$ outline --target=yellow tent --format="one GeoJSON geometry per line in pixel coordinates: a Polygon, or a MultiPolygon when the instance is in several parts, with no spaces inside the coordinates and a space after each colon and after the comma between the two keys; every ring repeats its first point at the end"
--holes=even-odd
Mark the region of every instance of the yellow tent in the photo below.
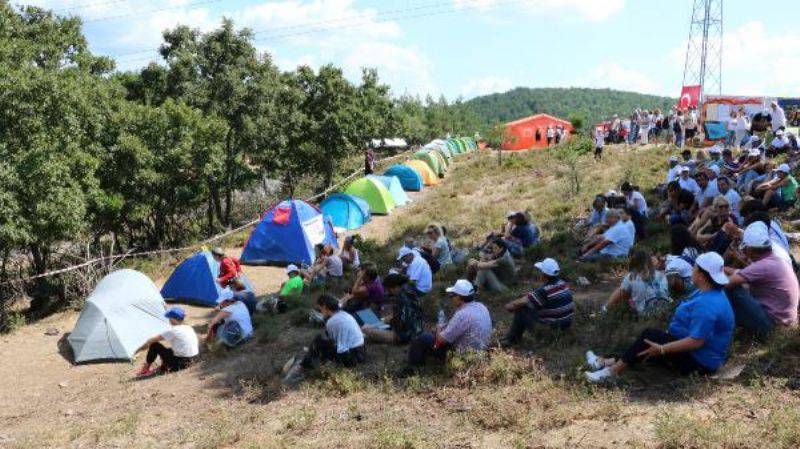
{"type": "Polygon", "coordinates": [[[440,180],[436,174],[432,171],[430,167],[426,162],[419,160],[407,160],[404,164],[416,170],[420,175],[423,181],[426,186],[437,185],[440,183],[440,180]]]}

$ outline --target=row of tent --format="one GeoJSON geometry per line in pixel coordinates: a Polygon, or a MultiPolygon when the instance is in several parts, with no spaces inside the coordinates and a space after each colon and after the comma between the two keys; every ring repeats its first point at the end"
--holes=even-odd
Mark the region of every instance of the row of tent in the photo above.
{"type": "MultiPolygon", "coordinates": [[[[270,207],[250,234],[240,258],[242,264],[259,265],[312,264],[315,258],[314,246],[319,243],[339,247],[334,227],[354,230],[370,220],[371,213],[386,214],[408,202],[406,191],[419,191],[425,186],[436,185],[455,155],[475,150],[477,146],[470,138],[432,141],[405,163],[392,166],[381,176],[368,176],[349,183],[344,192],[331,194],[318,208],[302,200],[287,200],[270,207]]],[[[131,360],[136,350],[150,337],[167,329],[164,298],[211,306],[215,306],[224,289],[216,282],[221,267],[208,250],[203,250],[186,259],[175,269],[160,291],[146,275],[133,270],[118,270],[105,277],[96,287],[87,300],[73,332],[68,337],[77,363],[101,360],[131,360]]],[[[246,288],[255,291],[246,276],[241,276],[246,288]]]]}

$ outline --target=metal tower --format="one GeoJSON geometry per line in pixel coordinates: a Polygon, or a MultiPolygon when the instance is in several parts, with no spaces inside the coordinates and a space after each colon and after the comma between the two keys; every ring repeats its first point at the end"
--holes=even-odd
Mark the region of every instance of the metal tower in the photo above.
{"type": "Polygon", "coordinates": [[[687,48],[683,79],[683,85],[701,85],[700,99],[703,99],[705,94],[720,95],[722,88],[722,62],[723,40],[723,0],[693,0],[694,3],[687,48]]]}

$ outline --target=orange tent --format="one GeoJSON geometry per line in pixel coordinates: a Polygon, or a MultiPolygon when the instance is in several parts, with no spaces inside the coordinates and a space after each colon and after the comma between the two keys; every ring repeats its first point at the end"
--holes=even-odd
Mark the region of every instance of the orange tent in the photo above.
{"type": "Polygon", "coordinates": [[[440,183],[440,179],[438,177],[431,169],[427,163],[421,160],[407,160],[404,164],[416,170],[422,178],[423,182],[426,186],[437,185],[440,183]]]}

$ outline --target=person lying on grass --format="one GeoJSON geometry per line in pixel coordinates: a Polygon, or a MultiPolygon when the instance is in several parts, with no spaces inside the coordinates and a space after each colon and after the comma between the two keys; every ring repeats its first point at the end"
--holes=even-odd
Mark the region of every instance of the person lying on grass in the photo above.
{"type": "Polygon", "coordinates": [[[402,377],[412,374],[425,364],[430,356],[442,362],[451,350],[461,353],[469,351],[485,351],[489,346],[492,330],[492,322],[490,314],[486,306],[476,300],[474,287],[468,280],[462,279],[446,290],[452,301],[455,311],[446,326],[433,332],[425,332],[411,341],[408,354],[408,366],[398,374],[402,377]]]}
{"type": "Polygon", "coordinates": [[[630,250],[634,243],[635,237],[635,231],[631,233],[633,226],[628,225],[621,220],[621,214],[619,210],[612,209],[607,212],[606,221],[608,229],[596,239],[584,246],[581,251],[579,258],[580,262],[591,262],[603,260],[610,260],[627,257],[630,250]]]}
{"type": "Polygon", "coordinates": [[[208,324],[208,332],[205,339],[208,344],[216,339],[217,342],[229,348],[237,347],[253,336],[253,328],[250,314],[245,304],[237,300],[230,289],[224,289],[218,302],[218,311],[208,324]]]}
{"type": "Polygon", "coordinates": [[[575,308],[572,293],[568,284],[560,278],[560,268],[557,262],[550,257],[534,264],[538,271],[542,286],[531,292],[505,305],[505,311],[515,314],[508,333],[502,341],[500,346],[507,347],[518,344],[526,330],[533,330],[534,326],[538,324],[560,330],[568,329],[572,324],[575,308]]]}
{"type": "Polygon", "coordinates": [[[681,303],[676,310],[666,332],[658,329],[646,329],[618,360],[599,357],[591,350],[586,352],[587,363],[594,371],[585,372],[586,379],[590,382],[603,382],[617,377],[627,368],[645,361],[656,361],[684,375],[695,373],[708,374],[716,372],[726,361],[731,343],[735,324],[733,311],[723,289],[730,282],[724,272],[724,261],[717,253],[704,253],[698,257],[692,273],[693,284],[697,287],[698,293],[681,303]]]}
{"type": "Polygon", "coordinates": [[[749,225],[743,233],[742,242],[744,253],[749,263],[744,269],[726,268],[726,272],[730,277],[730,282],[727,287],[727,294],[735,313],[737,324],[761,338],[766,337],[775,326],[796,327],[798,322],[798,302],[800,295],[797,278],[790,263],[778,255],[769,236],[769,231],[763,222],[758,221],[749,225]]]}
{"type": "Polygon", "coordinates": [[[621,306],[627,307],[639,315],[650,315],[664,309],[671,301],[669,296],[667,279],[663,272],[655,268],[654,261],[646,251],[635,250],[629,260],[629,271],[623,279],[621,286],[612,293],[604,308],[608,309],[621,306]]]}
{"type": "Polygon", "coordinates": [[[178,371],[189,367],[196,359],[199,353],[199,344],[197,335],[191,326],[184,324],[185,314],[183,308],[175,307],[167,311],[164,316],[169,320],[170,328],[163,332],[150,338],[137,352],[147,349],[145,362],[137,373],[137,377],[147,377],[159,373],[164,373],[178,371]],[[157,370],[150,368],[157,358],[161,358],[161,364],[157,370]],[[161,342],[167,342],[169,347],[164,346],[161,342]]]}
{"type": "Polygon", "coordinates": [[[401,274],[394,273],[388,275],[383,282],[383,287],[387,294],[387,301],[392,305],[390,314],[385,320],[390,326],[389,330],[378,329],[369,325],[362,326],[362,331],[370,340],[378,343],[397,344],[405,344],[417,337],[424,331],[423,313],[414,289],[409,286],[407,277],[401,274]]]}
{"type": "Polygon", "coordinates": [[[343,296],[340,303],[343,309],[349,312],[353,312],[367,308],[372,309],[376,314],[380,316],[385,300],[385,293],[383,285],[379,277],[376,265],[371,262],[364,262],[359,269],[354,285],[350,293],[343,296]]]}
{"type": "Polygon", "coordinates": [[[324,362],[333,362],[341,366],[352,367],[365,361],[364,340],[362,332],[353,316],[341,309],[337,298],[327,294],[323,294],[317,298],[317,304],[325,322],[325,332],[315,336],[302,358],[298,360],[294,356],[285,366],[285,375],[283,382],[287,384],[295,384],[302,379],[304,371],[314,369],[324,362]]]}

